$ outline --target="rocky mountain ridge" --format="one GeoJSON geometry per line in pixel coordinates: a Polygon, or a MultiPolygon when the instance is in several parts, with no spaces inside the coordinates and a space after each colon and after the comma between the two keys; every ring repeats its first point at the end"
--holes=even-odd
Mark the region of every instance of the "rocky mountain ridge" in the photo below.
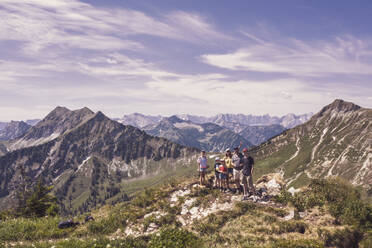
{"type": "Polygon", "coordinates": [[[276,171],[282,173],[289,184],[298,187],[307,183],[312,178],[325,178],[333,176],[338,176],[346,179],[356,185],[360,185],[367,188],[372,186],[372,110],[361,107],[352,103],[343,101],[338,99],[323,108],[307,122],[284,132],[280,135],[258,146],[251,149],[251,153],[256,157],[257,163],[257,170],[261,173],[276,171]]]}
{"type": "Polygon", "coordinates": [[[120,185],[123,181],[156,174],[163,170],[171,170],[178,166],[185,166],[199,150],[185,147],[164,139],[150,136],[135,127],[123,125],[108,118],[101,112],[94,113],[86,108],[80,110],[72,111],[62,107],[57,107],[20,139],[33,141],[43,139],[42,143],[36,146],[29,143],[25,147],[14,150],[0,157],[0,208],[12,206],[17,188],[27,178],[34,182],[41,179],[55,186],[54,190],[64,209],[76,209],[85,210],[112,197],[127,197],[120,185]],[[48,138],[57,133],[56,137],[48,138]]]}
{"type": "Polygon", "coordinates": [[[23,135],[17,139],[9,143],[8,147],[11,151],[22,148],[42,144],[56,138],[60,135],[76,127],[77,125],[93,116],[94,112],[87,108],[84,108],[72,111],[64,107],[60,107],[58,106],[46,116],[43,120],[39,121],[36,125],[32,127],[23,135]]]}

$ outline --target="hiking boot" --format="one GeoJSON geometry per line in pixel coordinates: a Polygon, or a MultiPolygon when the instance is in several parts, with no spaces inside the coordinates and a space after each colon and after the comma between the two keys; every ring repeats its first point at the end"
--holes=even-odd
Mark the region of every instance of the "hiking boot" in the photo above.
{"type": "Polygon", "coordinates": [[[241,201],[245,201],[248,200],[248,196],[243,196],[241,200],[241,201]]]}

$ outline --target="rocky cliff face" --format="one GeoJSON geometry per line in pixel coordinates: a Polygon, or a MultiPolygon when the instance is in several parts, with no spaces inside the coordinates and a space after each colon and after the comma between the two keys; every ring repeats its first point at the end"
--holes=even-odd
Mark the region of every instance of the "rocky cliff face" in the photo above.
{"type": "Polygon", "coordinates": [[[11,122],[6,124],[2,130],[0,130],[0,140],[9,140],[17,138],[27,132],[31,127],[31,126],[26,123],[22,121],[11,121],[11,122]]]}
{"type": "Polygon", "coordinates": [[[257,147],[251,149],[251,153],[256,157],[257,163],[257,172],[262,173],[274,170],[281,172],[289,183],[295,186],[300,186],[306,184],[310,178],[324,178],[332,176],[339,176],[344,178],[356,185],[360,185],[364,187],[371,187],[372,183],[372,110],[368,109],[362,108],[352,103],[341,100],[335,100],[333,103],[323,108],[320,112],[316,114],[307,122],[294,128],[289,130],[257,147]]]}
{"type": "Polygon", "coordinates": [[[188,148],[164,139],[150,136],[138,129],[131,126],[125,126],[108,118],[101,112],[93,113],[85,109],[74,111],[70,111],[64,108],[57,108],[21,138],[25,140],[48,137],[54,133],[60,134],[53,139],[36,146],[30,146],[10,152],[0,158],[0,206],[4,208],[14,201],[14,193],[21,181],[26,177],[33,181],[43,178],[46,182],[55,185],[55,192],[66,210],[70,208],[79,209],[86,209],[99,203],[117,194],[121,194],[120,184],[127,179],[136,178],[157,173],[162,170],[174,168],[180,165],[185,165],[191,162],[190,158],[199,150],[188,148]]]}
{"type": "Polygon", "coordinates": [[[173,116],[168,118],[164,118],[159,124],[151,125],[144,128],[144,129],[148,134],[168,139],[179,144],[215,152],[222,151],[228,148],[232,149],[233,147],[237,146],[242,142],[245,147],[252,146],[249,142],[241,136],[227,129],[212,123],[197,124],[190,121],[186,121],[182,120],[176,116],[173,116]]]}

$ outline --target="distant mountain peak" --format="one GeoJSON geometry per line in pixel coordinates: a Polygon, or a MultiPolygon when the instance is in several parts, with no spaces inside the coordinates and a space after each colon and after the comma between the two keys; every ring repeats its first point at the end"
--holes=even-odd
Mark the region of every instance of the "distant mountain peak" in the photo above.
{"type": "Polygon", "coordinates": [[[93,119],[101,121],[106,120],[110,120],[109,118],[100,111],[97,112],[97,114],[96,112],[92,118],[93,119]]]}
{"type": "Polygon", "coordinates": [[[330,107],[335,108],[339,110],[345,110],[349,111],[356,110],[362,108],[358,105],[354,104],[355,103],[345,101],[340,99],[336,99],[334,102],[329,105],[330,107]]]}
{"type": "Polygon", "coordinates": [[[72,112],[78,113],[92,115],[90,114],[94,114],[94,112],[92,110],[87,107],[83,107],[83,108],[75,110],[72,112]]]}
{"type": "Polygon", "coordinates": [[[68,113],[72,111],[68,109],[68,108],[60,106],[58,106],[50,112],[44,119],[45,120],[54,119],[56,117],[66,115],[64,114],[68,113]]]}
{"type": "Polygon", "coordinates": [[[354,111],[360,109],[361,109],[361,107],[351,102],[348,102],[341,99],[337,99],[330,104],[324,107],[318,114],[318,116],[322,116],[325,112],[334,110],[338,112],[345,112],[354,111]]]}
{"type": "Polygon", "coordinates": [[[181,119],[175,115],[171,116],[167,118],[166,119],[172,123],[173,123],[188,122],[186,121],[181,119]]]}

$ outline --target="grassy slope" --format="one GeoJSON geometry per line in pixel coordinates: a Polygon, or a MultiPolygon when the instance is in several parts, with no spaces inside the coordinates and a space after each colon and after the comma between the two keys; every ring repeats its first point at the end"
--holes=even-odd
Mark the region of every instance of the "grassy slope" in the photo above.
{"type": "MultiPolygon", "coordinates": [[[[238,201],[227,210],[221,210],[211,214],[186,226],[181,227],[177,218],[185,201],[189,199],[196,200],[190,207],[207,208],[217,202],[230,204],[232,198],[228,195],[222,193],[217,190],[205,189],[191,186],[197,178],[190,179],[189,175],[183,173],[183,176],[140,192],[136,196],[131,202],[120,203],[113,206],[107,205],[92,212],[96,220],[75,228],[62,230],[56,228],[59,218],[25,219],[10,219],[0,222],[0,245],[11,244],[17,247],[50,247],[54,245],[58,247],[108,247],[109,243],[111,247],[260,247],[264,248],[275,247],[314,247],[337,246],[342,244],[351,245],[364,237],[364,243],[360,243],[360,247],[369,247],[371,240],[372,228],[363,229],[365,233],[361,234],[351,224],[341,224],[336,222],[334,217],[330,214],[328,205],[314,206],[313,198],[293,199],[295,206],[305,204],[313,204],[307,208],[307,214],[303,219],[297,218],[287,221],[282,218],[293,208],[278,203],[271,206],[238,201]],[[124,231],[127,227],[136,228],[141,232],[145,232],[152,222],[160,227],[158,235],[153,234],[137,237],[126,236],[124,231]],[[169,197],[175,190],[184,190],[189,188],[190,194],[180,198],[174,206],[170,206],[169,197]],[[153,217],[143,217],[150,213],[158,213],[153,217]]],[[[347,186],[341,185],[329,189],[336,190],[337,195],[353,196],[353,191],[347,186]]],[[[343,206],[344,196],[338,199],[343,206]]],[[[77,218],[82,221],[84,215],[77,218]]],[[[354,218],[345,216],[351,220],[354,218]]]]}

